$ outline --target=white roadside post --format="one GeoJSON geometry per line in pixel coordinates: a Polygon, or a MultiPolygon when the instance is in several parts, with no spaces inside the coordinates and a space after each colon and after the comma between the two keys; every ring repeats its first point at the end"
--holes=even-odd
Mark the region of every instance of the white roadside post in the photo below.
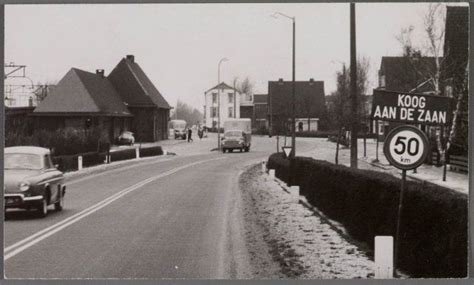
{"type": "Polygon", "coordinates": [[[137,147],[135,148],[136,152],[136,159],[139,159],[140,158],[140,154],[139,147],[137,147]]]}
{"type": "Polygon", "coordinates": [[[375,236],[375,253],[374,251],[375,259],[374,257],[375,264],[375,279],[393,279],[394,267],[393,263],[394,259],[394,241],[392,236],[375,236]]]}
{"type": "Polygon", "coordinates": [[[83,160],[82,156],[78,156],[78,170],[82,170],[83,166],[83,160]]]}
{"type": "Polygon", "coordinates": [[[264,161],[263,160],[261,166],[262,172],[266,172],[266,162],[264,161]]]}
{"type": "Polygon", "coordinates": [[[269,177],[273,179],[275,178],[275,170],[274,169],[270,169],[269,172],[269,177]]]}
{"type": "Polygon", "coordinates": [[[299,198],[300,188],[299,186],[292,185],[294,186],[290,186],[290,193],[294,202],[298,203],[299,202],[299,198]]]}

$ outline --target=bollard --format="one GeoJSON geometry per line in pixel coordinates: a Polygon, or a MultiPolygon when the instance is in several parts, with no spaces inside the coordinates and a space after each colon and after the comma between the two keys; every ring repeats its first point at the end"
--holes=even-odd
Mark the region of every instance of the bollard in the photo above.
{"type": "Polygon", "coordinates": [[[262,161],[261,168],[262,168],[262,172],[266,172],[266,162],[264,161],[262,161]]]}
{"type": "Polygon", "coordinates": [[[394,271],[393,262],[394,255],[393,240],[393,236],[375,236],[375,248],[374,252],[375,258],[374,257],[375,265],[375,279],[389,279],[393,278],[394,271]]]}
{"type": "Polygon", "coordinates": [[[292,197],[295,202],[299,202],[299,197],[300,187],[298,186],[290,186],[290,193],[292,197]]]}
{"type": "Polygon", "coordinates": [[[135,148],[136,152],[136,159],[140,158],[140,154],[139,147],[137,147],[135,148]]]}
{"type": "Polygon", "coordinates": [[[168,154],[166,150],[164,150],[163,153],[163,155],[167,155],[168,154]]]}
{"type": "Polygon", "coordinates": [[[270,169],[269,172],[270,179],[271,178],[275,178],[275,170],[274,169],[270,169]]]}
{"type": "Polygon", "coordinates": [[[83,160],[82,156],[78,156],[78,170],[82,170],[83,166],[83,160]]]}

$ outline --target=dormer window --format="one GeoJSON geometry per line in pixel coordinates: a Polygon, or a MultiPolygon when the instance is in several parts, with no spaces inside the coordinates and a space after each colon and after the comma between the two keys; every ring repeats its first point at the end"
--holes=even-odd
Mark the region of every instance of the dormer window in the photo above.
{"type": "Polygon", "coordinates": [[[381,74],[379,74],[379,88],[385,88],[386,86],[385,75],[381,74]]]}

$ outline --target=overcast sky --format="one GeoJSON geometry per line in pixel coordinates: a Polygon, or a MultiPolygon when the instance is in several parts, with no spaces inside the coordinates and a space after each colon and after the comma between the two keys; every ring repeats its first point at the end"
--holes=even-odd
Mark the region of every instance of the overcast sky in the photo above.
{"type": "MultiPolygon", "coordinates": [[[[201,110],[204,102],[203,92],[217,84],[217,66],[220,58],[226,57],[230,60],[221,66],[221,80],[229,83],[236,76],[242,79],[248,76],[256,84],[255,93],[267,93],[268,80],[291,79],[291,20],[284,18],[273,19],[270,15],[277,11],[296,17],[296,80],[307,80],[311,78],[325,81],[325,93],[329,94],[335,90],[335,72],[341,68],[342,62],[349,63],[349,4],[174,4],[54,5],[6,5],[5,32],[5,63],[27,64],[27,76],[35,82],[46,83],[59,81],[71,67],[93,72],[97,69],[104,69],[107,75],[126,54],[134,54],[136,60],[170,104],[174,106],[179,99],[201,110]]],[[[395,37],[404,26],[415,25],[415,36],[421,40],[422,26],[422,16],[428,4],[401,3],[381,4],[356,4],[357,30],[357,53],[370,59],[370,88],[376,87],[378,70],[382,56],[395,56],[401,54],[401,47],[395,37]]]]}

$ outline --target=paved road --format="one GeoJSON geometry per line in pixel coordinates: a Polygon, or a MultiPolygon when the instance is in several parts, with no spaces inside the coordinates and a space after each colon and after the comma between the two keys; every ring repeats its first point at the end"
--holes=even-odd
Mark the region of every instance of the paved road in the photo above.
{"type": "MultiPolygon", "coordinates": [[[[33,214],[21,211],[7,213],[8,219],[5,223],[5,274],[7,278],[241,278],[244,270],[248,263],[242,236],[238,226],[238,208],[240,203],[237,186],[238,173],[247,165],[265,159],[275,148],[274,138],[258,137],[253,138],[253,150],[249,153],[224,154],[210,151],[216,140],[212,137],[192,143],[169,145],[179,155],[144,160],[138,163],[126,164],[116,169],[71,180],[68,184],[66,208],[61,212],[50,211],[45,219],[35,218],[33,214]]],[[[301,150],[310,149],[311,144],[303,140],[298,146],[301,150]]]]}

